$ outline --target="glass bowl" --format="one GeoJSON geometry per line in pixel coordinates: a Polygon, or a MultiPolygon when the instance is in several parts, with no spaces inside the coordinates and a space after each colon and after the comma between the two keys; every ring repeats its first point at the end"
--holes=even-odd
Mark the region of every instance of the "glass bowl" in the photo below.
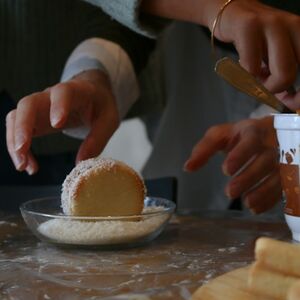
{"type": "Polygon", "coordinates": [[[45,198],[36,199],[23,203],[20,207],[21,212],[26,224],[30,229],[40,240],[51,243],[63,246],[81,246],[86,247],[95,246],[103,248],[109,248],[132,247],[140,245],[150,241],[157,237],[162,231],[168,222],[175,209],[175,204],[171,201],[162,198],[146,197],[144,201],[144,209],[142,214],[138,215],[114,217],[92,217],[68,216],[63,214],[61,206],[61,201],[59,197],[49,197],[45,198]]]}

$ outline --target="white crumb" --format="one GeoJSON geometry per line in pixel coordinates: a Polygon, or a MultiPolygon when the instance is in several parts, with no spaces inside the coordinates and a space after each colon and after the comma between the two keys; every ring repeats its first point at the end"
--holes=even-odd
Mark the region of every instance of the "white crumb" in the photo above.
{"type": "MultiPolygon", "coordinates": [[[[141,220],[137,221],[116,220],[94,221],[84,221],[58,218],[47,221],[39,225],[38,229],[39,233],[55,242],[66,244],[91,245],[101,245],[125,243],[133,242],[152,233],[168,220],[168,214],[158,215],[144,215],[141,220]]],[[[142,212],[155,212],[163,209],[163,207],[148,207],[142,212]]]]}

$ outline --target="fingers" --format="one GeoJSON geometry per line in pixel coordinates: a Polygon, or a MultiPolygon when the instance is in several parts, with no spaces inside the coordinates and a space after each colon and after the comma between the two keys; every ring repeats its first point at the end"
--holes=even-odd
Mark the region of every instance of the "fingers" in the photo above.
{"type": "Polygon", "coordinates": [[[251,160],[248,164],[242,171],[232,178],[232,179],[229,183],[226,188],[226,193],[230,199],[234,199],[239,197],[256,185],[264,179],[278,167],[277,160],[277,153],[276,149],[272,148],[267,148],[257,154],[255,158],[251,160]]]}
{"type": "Polygon", "coordinates": [[[236,35],[234,44],[239,54],[239,61],[242,67],[255,76],[259,76],[261,73],[261,67],[265,51],[264,46],[264,39],[262,31],[256,18],[255,14],[249,13],[244,15],[244,21],[242,24],[242,26],[236,35]]]}
{"type": "Polygon", "coordinates": [[[50,111],[50,118],[51,124],[53,128],[72,127],[82,125],[82,123],[86,123],[90,124],[92,121],[93,115],[95,112],[96,107],[93,105],[92,100],[94,96],[93,91],[92,85],[88,82],[82,82],[70,81],[68,82],[55,85],[51,90],[50,95],[51,104],[50,111]]]}
{"type": "Polygon", "coordinates": [[[50,118],[51,126],[55,128],[59,128],[62,127],[65,122],[66,122],[71,105],[73,96],[74,95],[73,90],[69,88],[71,86],[69,85],[64,83],[56,85],[51,89],[50,94],[50,99],[51,103],[50,110],[50,118]]]}
{"type": "Polygon", "coordinates": [[[216,32],[218,38],[225,42],[232,42],[235,46],[239,56],[240,64],[251,73],[260,79],[266,75],[261,66],[262,61],[268,66],[269,74],[262,80],[266,87],[275,93],[283,92],[293,85],[295,81],[300,62],[300,16],[286,11],[277,9],[263,4],[258,1],[240,1],[242,2],[232,4],[226,9],[222,15],[221,25],[216,32]]]}
{"type": "Polygon", "coordinates": [[[220,125],[214,126],[208,129],[204,136],[196,145],[193,149],[191,155],[185,163],[184,168],[185,170],[190,172],[194,171],[198,169],[205,164],[206,164],[209,159],[217,152],[221,150],[225,149],[228,142],[229,137],[229,133],[231,126],[227,124],[220,125]]]}
{"type": "Polygon", "coordinates": [[[267,27],[265,32],[268,52],[268,64],[270,75],[264,82],[265,86],[272,92],[281,92],[287,89],[292,86],[296,79],[299,61],[297,61],[297,57],[295,55],[294,46],[289,33],[287,29],[281,24],[277,18],[273,18],[271,22],[270,26],[267,27]]]}
{"type": "Polygon", "coordinates": [[[294,93],[289,93],[286,91],[276,95],[279,100],[289,108],[294,111],[298,110],[300,107],[300,90],[299,90],[294,93]]]}
{"type": "Polygon", "coordinates": [[[66,83],[59,84],[45,90],[45,91],[33,94],[22,99],[19,103],[16,109],[7,116],[7,143],[9,153],[17,169],[21,171],[26,170],[29,174],[33,174],[38,170],[38,166],[37,162],[30,151],[31,142],[33,137],[43,135],[57,131],[57,128],[67,128],[82,125],[86,125],[92,128],[86,140],[82,143],[76,160],[80,160],[98,155],[101,152],[108,140],[119,125],[119,117],[116,105],[111,89],[109,81],[104,73],[95,70],[90,72],[86,72],[77,78],[66,83]]]}
{"type": "Polygon", "coordinates": [[[27,166],[26,164],[25,171],[30,175],[31,175],[35,174],[38,170],[38,164],[36,160],[32,154],[30,150],[27,157],[27,166]]]}
{"type": "Polygon", "coordinates": [[[38,167],[37,163],[30,151],[33,136],[35,136],[51,132],[49,121],[49,103],[48,94],[41,92],[43,93],[35,93],[20,100],[16,109],[9,113],[6,120],[7,144],[8,150],[11,157],[17,170],[21,171],[26,170],[31,175],[37,171],[38,167]]]}
{"type": "Polygon", "coordinates": [[[15,117],[14,131],[15,137],[15,151],[21,153],[22,150],[25,154],[27,152],[31,144],[33,132],[35,127],[35,123],[37,112],[37,107],[40,96],[41,95],[37,93],[26,97],[20,100],[17,107],[15,117]]]}
{"type": "Polygon", "coordinates": [[[260,129],[253,126],[251,122],[249,126],[241,123],[240,128],[242,129],[240,134],[241,138],[237,143],[234,143],[232,149],[229,151],[227,156],[223,163],[222,167],[225,174],[232,175],[239,171],[241,167],[245,165],[253,156],[260,152],[263,144],[262,133],[260,129]]]}
{"type": "Polygon", "coordinates": [[[110,138],[117,128],[119,124],[118,116],[116,111],[115,115],[113,112],[109,113],[107,112],[106,114],[102,113],[94,122],[88,135],[81,145],[77,154],[76,161],[77,163],[82,160],[99,155],[102,151],[110,138]]]}
{"type": "Polygon", "coordinates": [[[25,152],[20,150],[16,151],[15,140],[15,132],[16,114],[17,110],[13,110],[7,115],[6,120],[6,139],[8,151],[15,166],[18,171],[22,171],[24,170],[30,175],[32,175],[38,171],[38,165],[30,150],[26,153],[25,152]]]}
{"type": "Polygon", "coordinates": [[[246,193],[243,197],[245,204],[252,212],[256,214],[264,212],[272,208],[277,202],[281,200],[282,194],[281,184],[280,177],[279,169],[275,169],[265,180],[256,187],[246,193]]]}
{"type": "Polygon", "coordinates": [[[9,112],[7,116],[6,117],[6,138],[7,148],[10,156],[17,170],[21,171],[22,169],[23,171],[27,164],[26,156],[22,154],[17,155],[19,154],[16,153],[15,140],[15,126],[16,110],[12,110],[14,111],[9,112]]]}

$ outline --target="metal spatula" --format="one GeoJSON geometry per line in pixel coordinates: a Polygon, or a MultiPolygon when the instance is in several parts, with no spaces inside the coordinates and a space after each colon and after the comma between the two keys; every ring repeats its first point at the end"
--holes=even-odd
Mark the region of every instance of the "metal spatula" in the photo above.
{"type": "Polygon", "coordinates": [[[269,91],[253,76],[243,68],[236,62],[229,57],[225,57],[217,61],[215,68],[216,73],[224,79],[230,84],[242,92],[273,108],[279,112],[288,113],[293,113],[290,109],[283,104],[269,91]]]}

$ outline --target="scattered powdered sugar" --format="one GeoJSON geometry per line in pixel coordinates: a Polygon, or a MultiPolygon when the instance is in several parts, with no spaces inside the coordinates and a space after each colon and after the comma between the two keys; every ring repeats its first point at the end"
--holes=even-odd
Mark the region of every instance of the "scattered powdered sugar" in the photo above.
{"type": "Polygon", "coordinates": [[[8,225],[12,227],[17,227],[17,224],[13,222],[4,221],[0,221],[0,226],[3,225],[8,225]]]}
{"type": "Polygon", "coordinates": [[[158,212],[158,214],[143,215],[141,220],[132,221],[122,220],[87,221],[58,218],[47,221],[39,225],[38,229],[39,233],[55,242],[66,244],[93,245],[102,245],[134,242],[143,237],[147,236],[156,230],[168,220],[169,216],[168,214],[159,214],[160,211],[163,211],[164,207],[148,207],[144,209],[143,213],[158,212]]]}

